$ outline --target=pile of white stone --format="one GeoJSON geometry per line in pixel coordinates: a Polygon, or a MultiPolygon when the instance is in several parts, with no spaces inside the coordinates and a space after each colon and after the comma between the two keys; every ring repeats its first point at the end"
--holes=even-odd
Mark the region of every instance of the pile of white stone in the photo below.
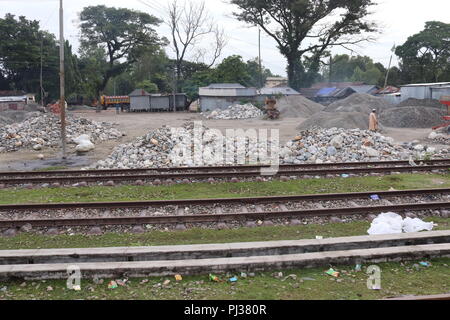
{"type": "Polygon", "coordinates": [[[270,153],[270,139],[268,143],[253,141],[247,138],[239,138],[222,136],[218,139],[218,132],[201,125],[190,122],[184,124],[182,128],[170,128],[166,126],[149,132],[146,136],[141,137],[130,143],[117,146],[109,157],[94,164],[91,168],[100,169],[108,169],[117,168],[121,169],[134,168],[162,168],[187,166],[191,167],[200,166],[208,166],[233,165],[251,163],[255,163],[259,160],[253,158],[259,154],[259,150],[268,150],[269,154],[265,159],[267,164],[270,153]]]}
{"type": "Polygon", "coordinates": [[[208,114],[203,114],[207,119],[222,120],[246,119],[258,118],[263,116],[263,112],[251,103],[248,103],[243,105],[238,104],[234,104],[230,106],[224,110],[215,110],[208,114]]]}
{"type": "MultiPolygon", "coordinates": [[[[434,143],[450,145],[450,135],[443,130],[436,132],[434,131],[429,134],[428,139],[434,143]]],[[[446,130],[448,129],[446,128],[445,128],[446,130]]]]}
{"type": "MultiPolygon", "coordinates": [[[[43,115],[26,120],[22,122],[0,127],[0,153],[17,151],[21,149],[32,149],[37,151],[49,147],[55,147],[60,145],[60,133],[61,123],[59,117],[51,114],[43,114],[43,115]]],[[[67,118],[67,124],[66,128],[67,136],[67,142],[76,144],[77,139],[82,135],[87,135],[91,141],[96,142],[117,139],[124,135],[114,128],[112,124],[103,122],[101,123],[69,115],[67,118]]]]}
{"type": "Polygon", "coordinates": [[[417,141],[410,143],[400,144],[396,144],[393,138],[385,137],[380,134],[365,130],[355,129],[329,128],[331,129],[313,128],[312,129],[301,131],[297,137],[292,141],[288,142],[282,150],[280,155],[282,163],[290,164],[313,163],[355,162],[376,161],[386,161],[420,159],[430,156],[438,158],[443,157],[447,154],[448,150],[442,150],[437,152],[435,148],[429,147],[422,145],[417,141]]]}

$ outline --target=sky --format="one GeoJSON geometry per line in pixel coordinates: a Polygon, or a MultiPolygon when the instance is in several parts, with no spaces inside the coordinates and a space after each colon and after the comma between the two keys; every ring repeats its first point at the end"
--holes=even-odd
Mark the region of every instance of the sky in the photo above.
{"type": "MultiPolygon", "coordinates": [[[[352,47],[353,52],[342,48],[336,48],[332,50],[332,54],[367,55],[375,61],[387,66],[391,56],[391,50],[394,44],[401,45],[412,35],[423,30],[425,22],[433,20],[450,23],[450,1],[444,0],[374,0],[378,4],[370,9],[372,13],[368,18],[378,24],[381,30],[376,36],[375,41],[352,47]]],[[[232,12],[236,11],[236,7],[225,0],[206,0],[206,6],[215,22],[224,29],[227,36],[228,42],[221,59],[233,54],[241,55],[245,60],[253,59],[258,56],[258,29],[238,21],[232,16],[232,12]]],[[[167,16],[167,1],[153,0],[64,0],[64,14],[65,36],[72,44],[76,52],[78,48],[79,31],[78,26],[78,15],[85,6],[103,4],[108,6],[123,7],[144,11],[163,19],[167,16]]],[[[7,13],[24,16],[28,19],[39,20],[42,28],[49,31],[59,37],[59,0],[0,0],[0,16],[3,17],[7,13]]],[[[274,73],[282,76],[286,76],[286,62],[283,56],[278,52],[275,41],[262,32],[261,41],[263,64],[274,73]]],[[[169,28],[163,24],[155,28],[159,34],[169,38],[169,28]]],[[[207,38],[203,44],[206,50],[211,43],[207,38]]],[[[174,52],[168,47],[166,51],[171,58],[174,52]]],[[[397,65],[398,61],[394,54],[393,65],[397,65]]],[[[196,2],[200,2],[203,0],[190,0],[196,2]]],[[[181,4],[183,0],[178,0],[181,4]]]]}

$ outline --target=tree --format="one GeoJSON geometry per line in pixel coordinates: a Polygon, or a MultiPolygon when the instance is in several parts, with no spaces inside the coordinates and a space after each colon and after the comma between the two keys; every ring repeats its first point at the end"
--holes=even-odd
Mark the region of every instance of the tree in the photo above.
{"type": "Polygon", "coordinates": [[[149,80],[146,80],[139,82],[137,85],[138,88],[143,89],[149,93],[158,93],[158,86],[154,83],[153,83],[149,80]]]}
{"type": "Polygon", "coordinates": [[[250,86],[251,78],[246,65],[241,56],[237,55],[233,55],[224,59],[216,68],[216,77],[220,82],[227,83],[238,83],[244,86],[250,86]]]}
{"type": "Polygon", "coordinates": [[[367,84],[384,86],[384,77],[386,70],[381,63],[375,63],[370,57],[364,56],[355,56],[351,57],[346,54],[341,55],[336,55],[331,59],[331,72],[329,68],[324,72],[329,75],[327,78],[332,82],[343,82],[350,81],[363,82],[367,84]]]}
{"type": "Polygon", "coordinates": [[[175,52],[176,56],[177,79],[179,80],[183,77],[182,68],[183,63],[186,59],[187,54],[195,48],[197,50],[192,53],[195,57],[195,63],[205,59],[206,51],[212,52],[210,60],[206,65],[211,68],[220,56],[225,46],[226,42],[224,31],[217,26],[212,19],[206,9],[204,2],[197,4],[191,1],[187,5],[184,1],[183,6],[179,6],[177,0],[175,0],[169,5],[168,14],[169,16],[168,23],[171,33],[172,46],[175,52]],[[205,49],[198,45],[200,41],[204,41],[206,36],[214,36],[212,47],[205,49]]]}
{"type": "Polygon", "coordinates": [[[287,70],[290,86],[295,89],[310,85],[312,80],[317,74],[321,65],[321,59],[329,48],[339,46],[345,46],[359,43],[370,38],[363,34],[376,31],[374,23],[363,20],[369,14],[368,9],[373,4],[372,0],[230,0],[241,10],[233,14],[237,19],[259,27],[275,40],[281,53],[286,57],[288,64],[287,70]]]}
{"type": "MultiPolygon", "coordinates": [[[[48,93],[48,100],[52,100],[57,99],[59,92],[59,45],[56,41],[54,35],[40,29],[39,21],[28,20],[22,16],[17,18],[11,14],[6,14],[3,20],[0,17],[0,33],[2,36],[2,41],[0,41],[0,89],[5,90],[23,90],[30,93],[38,93],[38,100],[40,100],[40,86],[41,52],[42,56],[43,89],[48,93]]],[[[68,97],[79,89],[80,81],[80,77],[77,58],[72,52],[69,42],[65,42],[66,93],[68,97]]]]}
{"type": "Polygon", "coordinates": [[[97,95],[104,90],[110,78],[119,75],[134,63],[143,55],[146,49],[150,46],[164,43],[164,39],[159,38],[153,27],[159,25],[162,21],[153,16],[142,12],[121,8],[111,8],[103,5],[86,7],[80,14],[81,26],[81,44],[84,51],[96,50],[97,48],[101,48],[108,63],[106,68],[102,70],[101,81],[97,82],[96,91],[97,95]]]}
{"type": "Polygon", "coordinates": [[[396,48],[395,54],[401,58],[401,68],[407,82],[427,82],[450,81],[450,24],[436,21],[426,22],[424,30],[408,38],[404,44],[396,48]]]}
{"type": "Polygon", "coordinates": [[[272,77],[274,76],[271,71],[263,66],[261,66],[261,70],[260,72],[259,59],[255,58],[247,61],[247,70],[250,76],[249,86],[258,88],[262,85],[263,87],[266,82],[267,77],[272,77]]]}

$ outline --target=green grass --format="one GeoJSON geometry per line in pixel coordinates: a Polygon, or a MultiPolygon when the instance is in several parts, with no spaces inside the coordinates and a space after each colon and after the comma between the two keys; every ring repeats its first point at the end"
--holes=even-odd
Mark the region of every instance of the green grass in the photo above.
{"type": "Polygon", "coordinates": [[[0,204],[33,203],[80,202],[113,201],[165,200],[174,199],[223,198],[261,196],[292,195],[303,194],[349,192],[380,191],[392,188],[399,190],[429,188],[441,188],[450,187],[450,174],[404,174],[379,177],[364,177],[324,179],[307,179],[284,182],[278,181],[260,182],[227,183],[209,184],[205,183],[187,184],[178,184],[170,186],[124,186],[110,187],[60,188],[56,189],[46,188],[30,190],[24,189],[12,189],[0,190],[0,204]]]}
{"type": "MultiPolygon", "coordinates": [[[[82,290],[77,292],[66,289],[66,281],[14,281],[0,284],[0,299],[17,300],[29,299],[48,300],[73,300],[77,299],[88,300],[116,299],[133,300],[194,300],[208,299],[229,300],[340,300],[366,300],[407,295],[422,295],[441,294],[450,292],[449,271],[450,258],[430,260],[432,265],[428,268],[417,265],[420,260],[401,263],[383,263],[378,265],[381,269],[381,290],[371,290],[367,288],[368,275],[366,274],[367,266],[363,266],[361,273],[354,271],[354,266],[332,266],[342,274],[338,279],[328,276],[323,272],[329,267],[298,270],[282,270],[284,278],[278,279],[272,275],[276,270],[272,272],[258,273],[253,277],[241,278],[240,273],[227,275],[230,277],[236,275],[239,279],[237,283],[223,282],[218,283],[209,281],[208,275],[183,277],[181,282],[176,283],[173,277],[157,277],[142,279],[130,279],[125,286],[120,286],[116,289],[108,289],[108,283],[113,279],[103,279],[103,283],[95,283],[91,280],[82,280],[81,285],[82,290]],[[289,278],[283,281],[287,275],[296,275],[296,279],[289,278]],[[165,280],[172,280],[167,286],[161,286],[165,280]],[[306,280],[301,278],[309,278],[315,280],[306,280]]],[[[224,275],[219,275],[223,281],[229,278],[224,275]]]]}
{"type": "MultiPolygon", "coordinates": [[[[108,289],[107,284],[111,279],[104,279],[104,284],[96,284],[89,280],[82,280],[82,291],[76,292],[65,289],[65,281],[39,281],[31,282],[13,281],[0,284],[0,299],[89,299],[93,300],[102,299],[177,299],[181,300],[198,299],[226,299],[230,300],[253,299],[373,299],[410,294],[421,295],[445,293],[450,291],[449,274],[450,259],[434,259],[430,268],[417,268],[412,266],[419,261],[404,263],[384,263],[379,265],[382,270],[382,291],[367,290],[366,283],[368,276],[363,272],[355,273],[350,266],[335,266],[342,275],[338,280],[324,274],[325,268],[283,271],[284,275],[296,274],[297,279],[282,281],[270,275],[277,270],[244,279],[240,278],[237,284],[208,282],[208,275],[186,277],[178,284],[172,278],[148,278],[146,283],[141,283],[142,279],[131,279],[126,287],[120,287],[114,290],[108,289]],[[171,282],[167,288],[155,287],[167,279],[171,282]],[[304,277],[316,279],[302,281],[304,277]]],[[[201,184],[165,186],[133,186],[16,190],[0,190],[0,204],[24,203],[117,201],[243,197],[345,192],[357,192],[396,189],[442,188],[450,187],[450,174],[403,174],[379,177],[362,177],[343,179],[314,179],[283,182],[277,181],[261,183],[254,182],[240,183],[201,184]]],[[[318,235],[329,237],[364,235],[369,227],[369,222],[361,221],[349,223],[318,225],[260,227],[251,229],[246,228],[227,230],[192,229],[181,232],[150,231],[144,234],[110,233],[99,236],[70,235],[47,236],[30,233],[22,233],[13,238],[0,238],[0,249],[67,248],[80,247],[142,246],[263,241],[301,239],[311,239],[318,235]]],[[[438,223],[436,230],[450,229],[450,219],[431,217],[424,220],[438,223]]]]}
{"type": "MultiPolygon", "coordinates": [[[[119,246],[145,246],[170,245],[245,242],[286,240],[313,239],[319,235],[327,238],[366,235],[370,226],[370,222],[362,221],[356,222],[318,225],[312,224],[297,226],[281,226],[250,228],[244,228],[225,230],[201,229],[191,229],[184,231],[153,231],[142,234],[120,233],[107,233],[99,236],[69,235],[48,236],[29,233],[22,233],[12,238],[0,238],[0,246],[3,250],[12,249],[62,248],[112,247],[119,246]]],[[[445,230],[450,229],[450,218],[428,217],[425,221],[432,221],[439,225],[434,230],[445,230]]]]}
{"type": "Polygon", "coordinates": [[[34,171],[41,172],[55,171],[66,170],[69,168],[65,166],[51,166],[49,167],[43,168],[34,170],[34,171]]]}

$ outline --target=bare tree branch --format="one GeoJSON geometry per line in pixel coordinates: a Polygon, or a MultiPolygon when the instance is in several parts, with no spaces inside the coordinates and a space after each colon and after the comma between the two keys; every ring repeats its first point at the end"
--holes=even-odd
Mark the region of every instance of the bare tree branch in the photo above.
{"type": "Polygon", "coordinates": [[[168,9],[168,14],[169,18],[167,23],[170,28],[172,37],[172,46],[176,55],[177,77],[179,81],[182,75],[182,65],[189,53],[194,56],[194,60],[205,59],[206,54],[206,50],[197,47],[198,43],[206,36],[214,36],[214,47],[207,50],[212,52],[211,62],[205,64],[212,67],[220,56],[226,44],[224,30],[218,27],[206,9],[205,2],[197,4],[191,1],[179,5],[177,0],[173,0],[168,9]]]}

